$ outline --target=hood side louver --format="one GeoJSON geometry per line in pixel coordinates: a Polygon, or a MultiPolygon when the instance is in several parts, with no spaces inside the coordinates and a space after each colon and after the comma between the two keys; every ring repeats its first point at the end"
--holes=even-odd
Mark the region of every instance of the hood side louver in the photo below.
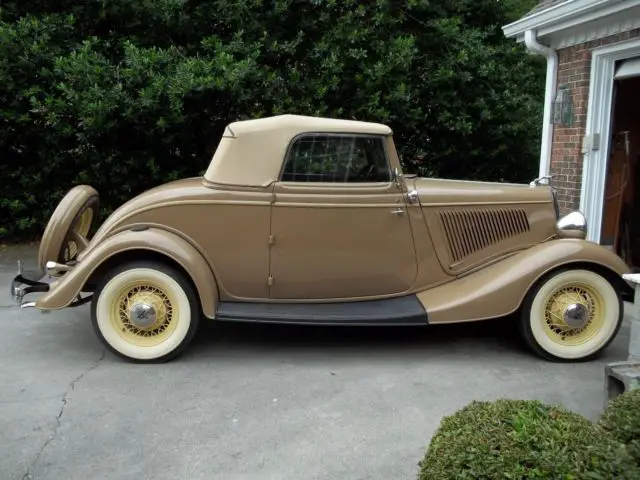
{"type": "Polygon", "coordinates": [[[526,213],[524,209],[473,209],[442,211],[439,214],[450,250],[452,261],[456,263],[478,251],[512,237],[528,232],[530,227],[526,213]]]}

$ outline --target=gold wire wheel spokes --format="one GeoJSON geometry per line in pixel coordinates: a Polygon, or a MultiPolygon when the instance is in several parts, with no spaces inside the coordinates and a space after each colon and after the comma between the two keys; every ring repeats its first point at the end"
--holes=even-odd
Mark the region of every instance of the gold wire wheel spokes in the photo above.
{"type": "Polygon", "coordinates": [[[177,324],[177,308],[166,293],[158,287],[148,284],[139,284],[125,288],[118,296],[113,303],[112,316],[114,326],[122,338],[131,343],[138,346],[154,346],[162,343],[173,333],[177,324]]]}
{"type": "Polygon", "coordinates": [[[549,338],[558,343],[569,346],[583,343],[589,340],[602,328],[604,321],[604,310],[601,296],[591,287],[584,285],[572,285],[558,289],[548,296],[545,302],[545,331],[549,338]]]}
{"type": "Polygon", "coordinates": [[[94,213],[92,208],[87,208],[80,216],[74,224],[68,235],[65,246],[63,250],[63,261],[68,262],[76,258],[76,256],[86,248],[88,244],[88,237],[92,222],[94,213]]]}

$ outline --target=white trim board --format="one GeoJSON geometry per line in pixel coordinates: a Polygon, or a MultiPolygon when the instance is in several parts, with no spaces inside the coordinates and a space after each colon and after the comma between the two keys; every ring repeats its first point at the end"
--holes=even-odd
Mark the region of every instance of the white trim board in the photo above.
{"type": "Polygon", "coordinates": [[[568,0],[555,6],[528,16],[502,27],[504,35],[508,38],[513,38],[520,42],[524,42],[525,32],[531,30],[535,31],[537,39],[542,43],[556,49],[564,48],[633,30],[640,27],[640,0],[568,0]]]}
{"type": "Polygon", "coordinates": [[[502,27],[505,36],[509,38],[514,37],[522,42],[525,31],[535,29],[540,37],[567,29],[639,6],[640,0],[568,0],[557,5],[525,17],[502,27]]]}
{"type": "Polygon", "coordinates": [[[621,62],[616,71],[614,77],[617,80],[625,79],[640,76],[640,57],[634,57],[621,62]]]}
{"type": "Polygon", "coordinates": [[[580,210],[586,215],[588,227],[588,240],[599,243],[601,236],[601,232],[608,158],[610,149],[612,97],[616,62],[640,55],[640,39],[634,39],[608,46],[597,48],[592,51],[591,76],[585,134],[586,139],[595,134],[600,136],[599,148],[587,150],[583,157],[582,181],[580,199],[580,210]]]}
{"type": "Polygon", "coordinates": [[[553,48],[560,49],[600,39],[634,30],[640,28],[640,10],[636,8],[611,16],[555,33],[544,38],[553,48]]]}

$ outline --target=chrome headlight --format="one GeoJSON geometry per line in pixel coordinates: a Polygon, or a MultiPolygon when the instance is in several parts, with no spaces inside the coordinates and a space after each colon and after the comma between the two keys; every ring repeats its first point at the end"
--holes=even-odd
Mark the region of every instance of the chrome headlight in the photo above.
{"type": "Polygon", "coordinates": [[[587,235],[587,223],[586,218],[580,211],[574,211],[564,216],[558,220],[556,225],[558,232],[562,237],[569,238],[574,238],[585,239],[587,235]]]}

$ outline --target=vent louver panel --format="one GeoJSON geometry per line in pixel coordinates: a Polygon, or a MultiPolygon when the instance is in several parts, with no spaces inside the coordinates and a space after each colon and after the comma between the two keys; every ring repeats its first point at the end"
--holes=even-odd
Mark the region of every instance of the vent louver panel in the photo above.
{"type": "Polygon", "coordinates": [[[523,209],[504,209],[488,210],[475,209],[471,210],[464,210],[444,211],[440,212],[440,217],[446,237],[450,247],[454,264],[476,252],[514,236],[522,234],[529,231],[530,227],[526,213],[523,209]]]}

